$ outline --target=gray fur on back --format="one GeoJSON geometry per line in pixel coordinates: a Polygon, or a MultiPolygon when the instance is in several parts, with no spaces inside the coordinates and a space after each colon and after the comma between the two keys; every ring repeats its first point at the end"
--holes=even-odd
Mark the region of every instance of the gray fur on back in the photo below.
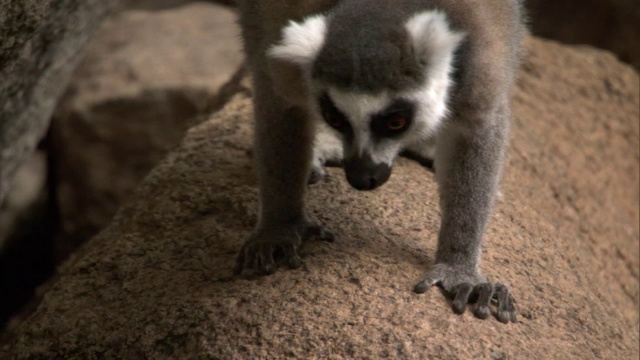
{"type": "Polygon", "coordinates": [[[398,90],[416,87],[424,80],[424,66],[414,54],[409,36],[404,26],[410,16],[422,8],[426,8],[424,1],[410,0],[345,0],[333,10],[329,17],[328,33],[324,45],[313,66],[312,74],[315,79],[328,83],[342,89],[358,90],[369,93],[375,93],[384,90],[398,90]]]}

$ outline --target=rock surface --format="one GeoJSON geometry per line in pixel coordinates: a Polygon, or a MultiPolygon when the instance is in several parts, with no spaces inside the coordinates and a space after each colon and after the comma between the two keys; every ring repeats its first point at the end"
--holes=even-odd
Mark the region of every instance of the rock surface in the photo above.
{"type": "Polygon", "coordinates": [[[439,218],[436,186],[432,174],[409,160],[400,159],[388,184],[373,192],[361,193],[349,188],[340,169],[329,169],[330,176],[312,187],[309,196],[310,214],[340,235],[335,243],[310,242],[303,252],[306,266],[252,281],[230,277],[234,256],[256,220],[257,192],[250,157],[250,99],[238,94],[221,112],[189,131],[181,146],[148,175],[136,192],[134,201],[120,210],[111,225],[94,238],[60,270],[60,280],[49,290],[39,308],[15,333],[16,342],[3,353],[12,358],[211,358],[234,359],[267,358],[378,358],[415,359],[426,358],[585,358],[630,359],[638,357],[639,123],[639,86],[637,73],[605,52],[587,49],[574,49],[534,39],[514,97],[515,115],[511,149],[502,187],[504,198],[499,204],[486,238],[481,268],[494,279],[511,284],[519,309],[519,323],[504,325],[493,319],[481,321],[469,314],[453,315],[445,298],[435,288],[423,295],[413,294],[411,287],[433,261],[439,218]]]}
{"type": "Polygon", "coordinates": [[[28,158],[15,172],[15,182],[0,208],[0,212],[4,215],[0,219],[0,249],[4,249],[8,239],[16,232],[15,226],[20,223],[20,218],[26,218],[31,210],[30,208],[36,203],[46,190],[46,157],[41,151],[37,151],[28,158]]]}
{"type": "Polygon", "coordinates": [[[63,92],[85,42],[95,31],[114,6],[116,0],[90,0],[86,1],[68,0],[0,0],[0,106],[0,204],[8,191],[15,172],[33,153],[37,144],[44,136],[49,125],[50,117],[58,100],[63,92]]]}
{"type": "Polygon", "coordinates": [[[57,245],[59,257],[62,258],[109,223],[118,207],[129,198],[139,182],[162,157],[179,143],[188,127],[204,119],[199,118],[216,100],[216,94],[238,67],[242,57],[234,13],[226,7],[209,3],[192,3],[177,8],[159,11],[122,11],[108,20],[96,35],[74,75],[69,88],[54,117],[52,135],[58,187],[58,197],[64,235],[60,237],[57,245]]]}
{"type": "Polygon", "coordinates": [[[21,165],[15,173],[15,178],[12,186],[0,208],[0,295],[0,345],[2,331],[7,323],[34,295],[34,288],[43,282],[54,272],[55,268],[52,255],[53,251],[51,240],[52,235],[55,231],[55,224],[56,218],[52,214],[46,183],[47,162],[46,155],[43,151],[37,150],[28,160],[21,165]]]}

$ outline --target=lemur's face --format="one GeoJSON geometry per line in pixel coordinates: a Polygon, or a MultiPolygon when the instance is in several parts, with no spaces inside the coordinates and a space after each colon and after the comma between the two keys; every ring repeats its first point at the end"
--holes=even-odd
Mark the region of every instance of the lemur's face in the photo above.
{"type": "Polygon", "coordinates": [[[446,113],[447,94],[451,83],[450,76],[454,52],[465,35],[451,29],[445,14],[433,9],[413,15],[403,23],[393,22],[397,28],[378,27],[374,24],[366,24],[369,28],[354,31],[351,17],[328,17],[322,14],[309,17],[300,22],[292,22],[282,30],[282,40],[269,49],[267,55],[272,59],[298,65],[303,72],[312,97],[310,101],[327,124],[343,136],[344,162],[347,178],[351,185],[360,190],[372,190],[388,180],[394,160],[402,150],[432,135],[446,113]]]}
{"type": "Polygon", "coordinates": [[[400,93],[387,93],[375,95],[346,92],[329,87],[317,94],[317,109],[326,123],[340,134],[343,140],[345,174],[349,183],[358,190],[371,190],[385,183],[389,178],[394,161],[401,151],[432,134],[445,110],[443,101],[436,102],[439,106],[434,107],[432,102],[426,105],[428,95],[419,91],[400,93]]]}

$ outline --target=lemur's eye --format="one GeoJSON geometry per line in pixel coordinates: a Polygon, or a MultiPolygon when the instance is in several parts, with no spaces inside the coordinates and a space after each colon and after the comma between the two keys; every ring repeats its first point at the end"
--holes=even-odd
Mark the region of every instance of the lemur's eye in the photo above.
{"type": "Polygon", "coordinates": [[[400,136],[406,132],[410,127],[412,123],[415,111],[415,105],[407,100],[397,99],[391,103],[388,107],[378,113],[373,115],[371,119],[371,129],[373,134],[379,138],[396,137],[400,136]]]}
{"type": "Polygon", "coordinates": [[[396,131],[402,130],[407,124],[408,123],[407,118],[406,118],[402,116],[395,116],[386,120],[385,125],[389,130],[396,131]]]}

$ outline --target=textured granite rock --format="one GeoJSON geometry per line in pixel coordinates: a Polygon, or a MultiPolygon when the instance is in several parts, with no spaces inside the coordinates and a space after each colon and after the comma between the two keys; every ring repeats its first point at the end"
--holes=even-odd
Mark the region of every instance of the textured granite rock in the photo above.
{"type": "Polygon", "coordinates": [[[36,146],[46,132],[54,106],[64,91],[68,80],[78,58],[82,47],[115,5],[116,0],[0,0],[0,106],[0,203],[10,188],[15,171],[31,156],[36,146]]]}
{"type": "Polygon", "coordinates": [[[470,314],[454,315],[442,294],[435,288],[420,296],[410,289],[433,261],[439,216],[436,186],[432,174],[414,162],[400,159],[389,182],[377,191],[362,193],[349,188],[340,169],[330,169],[330,177],[311,187],[309,195],[310,214],[340,235],[335,243],[309,242],[303,252],[305,267],[250,281],[233,278],[230,271],[236,252],[256,221],[257,190],[250,157],[250,99],[239,94],[209,120],[191,129],[179,148],[174,151],[144,179],[132,202],[120,209],[111,225],[90,241],[60,271],[60,277],[36,312],[14,332],[16,341],[0,354],[18,359],[47,358],[219,358],[223,359],[288,358],[368,358],[423,359],[489,358],[493,359],[574,358],[632,359],[638,356],[639,123],[638,118],[640,91],[637,72],[602,51],[572,48],[534,39],[514,96],[515,115],[511,149],[502,186],[503,198],[488,229],[481,268],[493,278],[510,284],[517,300],[519,323],[504,325],[493,319],[482,321],[470,314]]]}

